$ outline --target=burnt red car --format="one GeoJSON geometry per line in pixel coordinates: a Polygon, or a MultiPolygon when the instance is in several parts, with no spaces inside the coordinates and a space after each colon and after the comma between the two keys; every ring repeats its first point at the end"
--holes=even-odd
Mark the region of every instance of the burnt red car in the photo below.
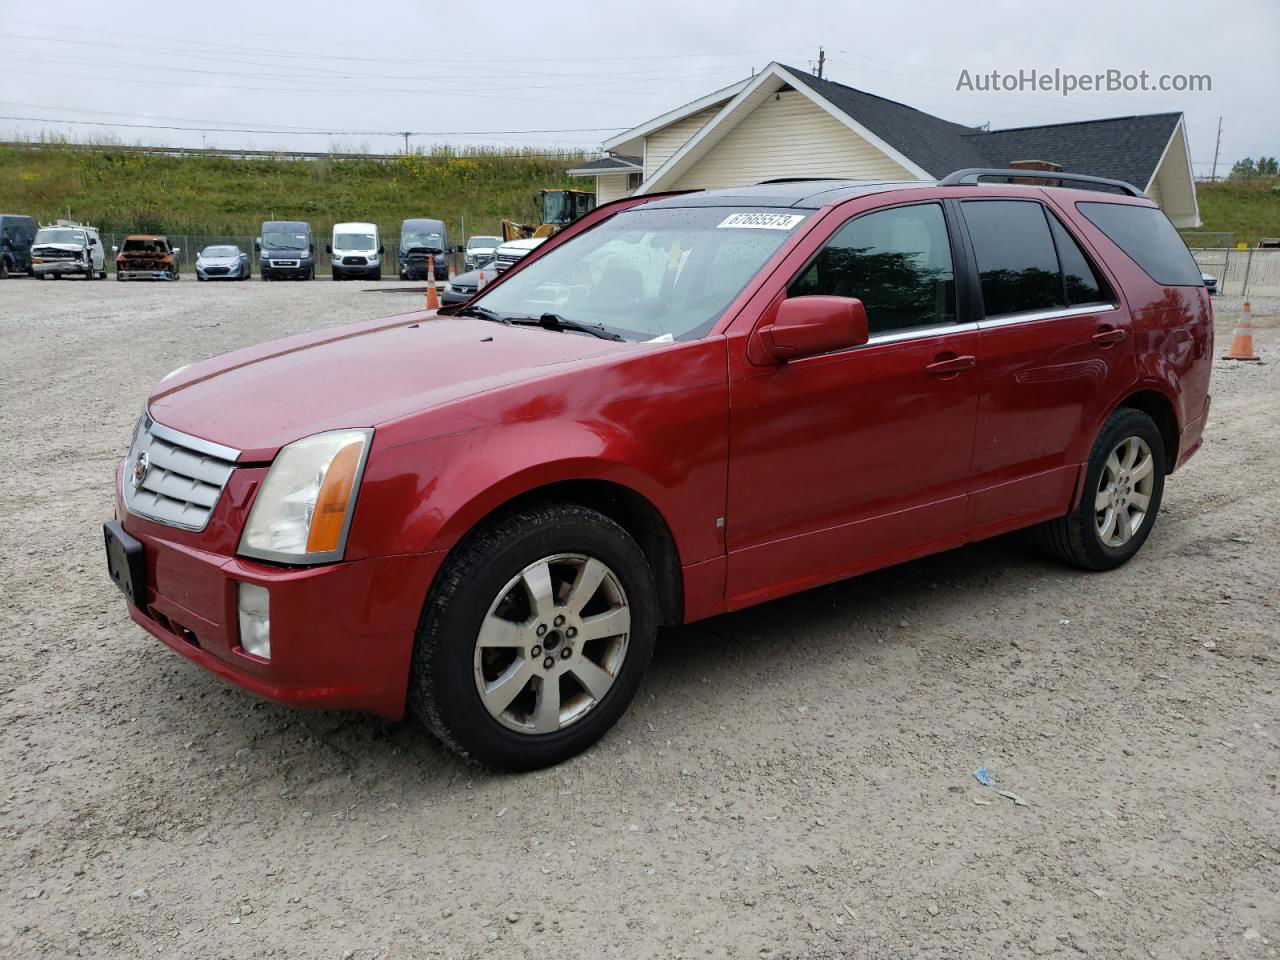
{"type": "Polygon", "coordinates": [[[1166,478],[1198,449],[1209,405],[1212,310],[1195,263],[1165,216],[1135,189],[1109,183],[1082,189],[980,182],[972,172],[935,183],[791,182],[617,201],[582,218],[462,306],[323,330],[196,363],[165,378],[150,398],[118,476],[117,519],[105,526],[109,566],[137,623],[187,658],[250,691],[285,704],[416,715],[451,748],[491,765],[524,769],[561,761],[598,739],[628,706],[648,664],[658,626],[693,621],[1018,528],[1033,527],[1057,557],[1096,571],[1130,559],[1152,531],[1166,478]]]}

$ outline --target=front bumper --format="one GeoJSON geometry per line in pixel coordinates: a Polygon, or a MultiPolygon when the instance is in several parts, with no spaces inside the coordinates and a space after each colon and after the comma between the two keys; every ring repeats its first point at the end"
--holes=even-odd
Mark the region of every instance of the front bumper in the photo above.
{"type": "Polygon", "coordinates": [[[464,303],[475,297],[476,293],[475,291],[464,293],[446,288],[440,292],[440,297],[442,305],[451,305],[464,303]]]}
{"type": "Polygon", "coordinates": [[[170,280],[174,275],[165,270],[139,270],[117,269],[116,276],[118,280],[170,280]]]}
{"type": "Polygon", "coordinates": [[[143,544],[145,569],[145,607],[128,602],[129,615],[140,627],[188,659],[225,680],[262,697],[287,706],[363,710],[396,720],[404,715],[410,664],[416,628],[428,587],[444,556],[440,554],[394,556],[295,569],[241,558],[220,551],[235,540],[228,537],[229,521],[242,522],[248,511],[229,505],[240,494],[229,483],[204,534],[174,529],[125,512],[117,474],[117,510],[126,532],[143,544]],[[270,593],[271,660],[248,655],[240,646],[237,599],[241,582],[264,586],[270,593]],[[219,553],[205,548],[203,540],[218,541],[219,553]]]}
{"type": "Polygon", "coordinates": [[[94,271],[92,265],[83,261],[67,260],[41,262],[31,264],[32,274],[36,276],[51,275],[91,275],[94,271]]]}
{"type": "Polygon", "coordinates": [[[283,266],[273,261],[263,260],[260,264],[260,274],[265,277],[282,277],[309,278],[314,268],[314,264],[308,261],[294,262],[288,266],[283,266]]]}
{"type": "Polygon", "coordinates": [[[249,276],[249,271],[246,267],[232,268],[229,272],[215,273],[208,272],[208,270],[197,265],[196,270],[197,276],[206,280],[239,280],[249,276]]]}
{"type": "Polygon", "coordinates": [[[369,264],[359,265],[350,265],[339,263],[331,263],[331,269],[334,274],[346,277],[354,277],[373,276],[381,273],[381,262],[369,264]]]}

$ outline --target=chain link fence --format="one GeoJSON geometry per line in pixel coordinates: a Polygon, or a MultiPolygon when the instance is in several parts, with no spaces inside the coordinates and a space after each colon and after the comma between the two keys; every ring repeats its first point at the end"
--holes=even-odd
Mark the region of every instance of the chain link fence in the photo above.
{"type": "Polygon", "coordinates": [[[1262,249],[1252,248],[1245,250],[1223,247],[1219,248],[1193,248],[1192,253],[1202,272],[1216,277],[1218,293],[1229,296],[1252,297],[1280,297],[1280,249],[1262,249]]]}

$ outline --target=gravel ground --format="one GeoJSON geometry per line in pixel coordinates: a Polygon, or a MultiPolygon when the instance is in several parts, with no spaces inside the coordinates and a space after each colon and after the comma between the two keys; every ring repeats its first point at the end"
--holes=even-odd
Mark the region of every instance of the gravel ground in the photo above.
{"type": "MultiPolygon", "coordinates": [[[[1280,950],[1280,659],[1276,585],[1280,568],[1280,302],[1255,303],[1263,365],[1217,363],[1206,448],[1167,486],[1164,513],[1144,552],[1121,571],[1094,576],[1052,564],[1011,535],[664,634],[642,694],[614,732],[587,754],[556,769],[514,777],[462,766],[411,723],[392,725],[363,715],[293,712],[254,700],[187,663],[134,627],[104,573],[99,523],[111,513],[111,477],[147,391],[167,370],[197,358],[304,329],[418,307],[406,284],[43,284],[21,279],[0,285],[1,444],[0,770],[0,949],[6,957],[707,957],[1272,957],[1280,950]],[[974,781],[984,764],[1023,806],[974,781]]],[[[1239,302],[1218,300],[1218,353],[1226,348],[1239,302]]]]}

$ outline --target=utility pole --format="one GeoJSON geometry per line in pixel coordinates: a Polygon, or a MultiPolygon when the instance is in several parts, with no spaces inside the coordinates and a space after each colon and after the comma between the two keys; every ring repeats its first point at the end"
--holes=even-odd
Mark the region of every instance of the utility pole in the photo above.
{"type": "Polygon", "coordinates": [[[1220,116],[1218,122],[1218,129],[1214,155],[1211,171],[1211,182],[1216,181],[1216,168],[1218,160],[1221,139],[1222,123],[1222,117],[1220,116]]]}
{"type": "Polygon", "coordinates": [[[405,131],[401,133],[404,138],[404,153],[407,155],[409,152],[409,138],[411,134],[411,131],[405,131]]]}
{"type": "Polygon", "coordinates": [[[825,53],[823,47],[820,45],[819,50],[816,75],[819,79],[823,78],[825,59],[825,53]]]}

